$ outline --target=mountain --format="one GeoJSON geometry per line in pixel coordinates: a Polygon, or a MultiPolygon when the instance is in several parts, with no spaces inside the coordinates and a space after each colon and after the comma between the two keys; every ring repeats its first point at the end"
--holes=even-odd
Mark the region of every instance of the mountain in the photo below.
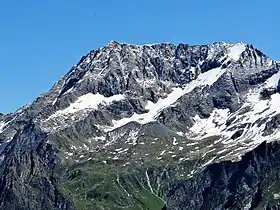
{"type": "Polygon", "coordinates": [[[271,59],[252,45],[245,44],[215,43],[207,45],[191,45],[183,44],[175,45],[167,43],[141,46],[120,43],[112,41],[105,47],[92,51],[85,56],[47,92],[43,94],[32,103],[10,114],[0,115],[0,209],[185,209],[278,209],[280,196],[278,187],[280,162],[279,157],[280,92],[279,77],[280,63],[271,59]]]}

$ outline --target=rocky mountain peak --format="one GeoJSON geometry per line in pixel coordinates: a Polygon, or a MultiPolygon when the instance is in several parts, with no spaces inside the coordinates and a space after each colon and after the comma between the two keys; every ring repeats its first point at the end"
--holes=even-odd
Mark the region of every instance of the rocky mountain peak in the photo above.
{"type": "MultiPolygon", "coordinates": [[[[65,187],[73,193],[75,200],[81,204],[85,200],[92,205],[104,205],[104,200],[113,197],[111,208],[138,205],[139,199],[129,195],[139,196],[138,191],[155,199],[160,207],[169,195],[173,185],[184,179],[191,179],[213,163],[236,162],[227,167],[238,167],[243,155],[254,149],[263,142],[275,141],[280,137],[279,126],[280,107],[279,80],[280,65],[251,45],[240,43],[233,44],[221,42],[207,45],[170,44],[166,43],[147,45],[133,45],[111,41],[107,46],[91,51],[84,57],[46,93],[37,98],[34,102],[12,114],[0,116],[0,158],[4,164],[2,168],[4,174],[13,174],[13,170],[4,166],[14,161],[33,171],[34,179],[22,172],[14,175],[20,185],[22,177],[30,182],[24,182],[23,189],[36,185],[37,179],[50,181],[49,187],[52,197],[49,206],[61,205],[73,207],[71,203],[60,194],[60,199],[55,199],[58,183],[54,177],[63,177],[65,187]],[[38,167],[32,167],[34,162],[38,167]]],[[[8,192],[20,198],[14,188],[8,192]]]]}

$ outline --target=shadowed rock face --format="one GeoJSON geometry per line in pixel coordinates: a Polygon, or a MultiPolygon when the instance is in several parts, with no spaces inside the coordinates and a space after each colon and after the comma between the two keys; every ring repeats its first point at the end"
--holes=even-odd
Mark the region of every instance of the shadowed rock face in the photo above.
{"type": "Polygon", "coordinates": [[[279,186],[280,182],[280,147],[279,143],[270,143],[268,144],[264,142],[251,152],[249,152],[243,156],[241,161],[235,162],[226,161],[209,165],[205,170],[194,177],[176,186],[169,192],[168,196],[167,203],[164,209],[238,209],[279,209],[279,202],[277,196],[280,190],[279,186]]]}
{"type": "Polygon", "coordinates": [[[236,44],[216,43],[208,45],[160,44],[140,46],[110,42],[108,46],[92,51],[82,59],[46,93],[43,94],[30,104],[10,114],[0,114],[0,207],[6,209],[98,209],[162,209],[165,203],[167,209],[240,209],[250,206],[255,207],[272,206],[277,204],[277,163],[278,143],[260,144],[265,141],[277,141],[280,136],[278,129],[280,112],[279,75],[280,65],[252,46],[241,43],[236,44]]]}
{"type": "Polygon", "coordinates": [[[0,204],[0,209],[74,209],[74,203],[63,193],[59,187],[59,179],[55,173],[55,169],[58,163],[59,159],[57,152],[50,144],[45,143],[46,134],[39,130],[31,120],[25,126],[21,132],[16,134],[12,140],[1,154],[0,183],[0,189],[1,193],[0,204]]]}

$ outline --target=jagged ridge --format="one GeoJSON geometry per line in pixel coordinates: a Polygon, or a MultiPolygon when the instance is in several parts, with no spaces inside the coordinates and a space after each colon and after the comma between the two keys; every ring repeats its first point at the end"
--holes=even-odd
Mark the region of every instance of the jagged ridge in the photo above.
{"type": "MultiPolygon", "coordinates": [[[[264,141],[278,140],[279,90],[279,64],[252,46],[241,43],[236,44],[220,43],[200,46],[163,44],[140,46],[110,42],[108,46],[91,52],[86,56],[52,87],[50,91],[42,95],[31,104],[12,114],[0,116],[0,128],[1,152],[5,154],[10,144],[18,144],[17,137],[31,120],[45,136],[42,145],[44,151],[47,145],[52,145],[57,154],[55,167],[46,167],[47,173],[63,168],[65,173],[60,171],[59,177],[64,177],[63,186],[70,191],[77,205],[81,208],[97,207],[104,208],[123,208],[127,207],[148,208],[150,200],[159,200],[157,208],[160,207],[175,183],[190,178],[211,163],[226,160],[237,160],[245,153],[253,149],[264,141]],[[100,186],[99,192],[91,188],[100,182],[99,176],[104,179],[104,185],[100,186]],[[140,204],[139,197],[146,197],[144,204],[140,204]],[[105,188],[111,186],[109,199],[105,188]],[[77,183],[85,183],[81,186],[77,187],[77,183]],[[123,184],[118,183],[123,179],[123,184]],[[127,175],[128,170],[131,175],[127,175]]],[[[48,206],[56,206],[57,202],[49,201],[48,206]]],[[[28,143],[24,142],[14,153],[28,143]]]]}

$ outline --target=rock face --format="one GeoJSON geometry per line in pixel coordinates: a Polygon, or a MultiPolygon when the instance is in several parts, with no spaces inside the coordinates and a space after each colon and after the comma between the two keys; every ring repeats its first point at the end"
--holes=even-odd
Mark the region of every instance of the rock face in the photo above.
{"type": "Polygon", "coordinates": [[[62,194],[59,189],[59,180],[55,175],[54,170],[59,159],[54,148],[51,145],[44,142],[46,138],[46,134],[40,131],[31,120],[25,126],[21,132],[16,134],[11,142],[7,145],[5,149],[1,154],[1,167],[0,171],[1,175],[0,180],[1,197],[0,202],[1,204],[0,209],[74,209],[74,204],[71,199],[62,194]]]}
{"type": "Polygon", "coordinates": [[[34,102],[10,114],[0,115],[0,150],[1,154],[0,185],[0,206],[5,209],[75,209],[196,209],[235,209],[256,207],[261,208],[277,205],[277,191],[273,199],[264,196],[272,182],[277,182],[277,161],[278,147],[276,143],[269,143],[279,140],[280,95],[279,90],[280,65],[251,45],[243,44],[216,43],[207,45],[161,44],[138,46],[113,42],[102,48],[92,51],[82,59],[46,93],[37,98],[34,102]],[[253,196],[262,196],[262,202],[256,203],[259,198],[253,196]],[[261,144],[265,140],[268,144],[261,144]]]}
{"type": "Polygon", "coordinates": [[[241,161],[237,162],[226,161],[210,165],[201,173],[190,179],[185,181],[173,188],[169,193],[167,203],[164,209],[228,209],[279,209],[279,196],[280,172],[279,168],[280,164],[280,146],[278,142],[269,144],[263,143],[257,147],[257,148],[243,156],[241,161]]]}

